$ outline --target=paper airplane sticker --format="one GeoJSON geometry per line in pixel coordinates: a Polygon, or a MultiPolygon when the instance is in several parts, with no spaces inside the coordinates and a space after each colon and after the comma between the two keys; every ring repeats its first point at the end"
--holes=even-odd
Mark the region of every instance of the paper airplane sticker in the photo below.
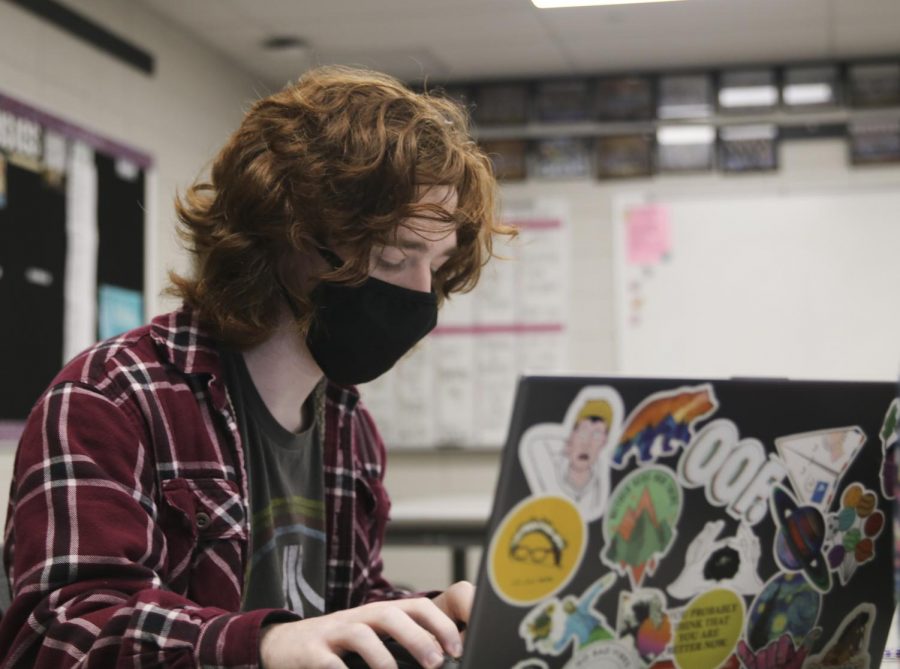
{"type": "Polygon", "coordinates": [[[816,431],[780,437],[775,440],[775,445],[787,469],[790,480],[801,504],[815,506],[824,511],[829,510],[841,478],[865,442],[866,438],[865,433],[857,426],[816,431]]]}

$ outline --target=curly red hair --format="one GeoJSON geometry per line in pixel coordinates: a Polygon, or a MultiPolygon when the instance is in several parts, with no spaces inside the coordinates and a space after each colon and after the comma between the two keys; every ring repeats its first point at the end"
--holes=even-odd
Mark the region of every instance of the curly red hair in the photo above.
{"type": "Polygon", "coordinates": [[[373,246],[389,244],[399,225],[414,217],[444,222],[457,232],[457,249],[435,276],[434,287],[440,298],[475,287],[484,264],[492,255],[492,235],[514,233],[499,223],[495,209],[496,183],[489,160],[470,137],[467,114],[459,104],[439,95],[414,93],[389,75],[342,67],[325,67],[307,72],[295,83],[255,103],[214,160],[209,181],[198,181],[175,203],[181,234],[194,258],[194,277],[184,277],[171,272],[172,291],[199,312],[201,320],[225,343],[243,348],[267,339],[277,323],[285,288],[306,317],[299,326],[307,329],[313,312],[309,286],[298,285],[284,269],[296,258],[311,258],[319,247],[340,248],[346,263],[339,269],[314,278],[358,283],[366,278],[373,246]],[[459,201],[453,213],[435,204],[418,203],[430,184],[455,187],[459,201]]]}

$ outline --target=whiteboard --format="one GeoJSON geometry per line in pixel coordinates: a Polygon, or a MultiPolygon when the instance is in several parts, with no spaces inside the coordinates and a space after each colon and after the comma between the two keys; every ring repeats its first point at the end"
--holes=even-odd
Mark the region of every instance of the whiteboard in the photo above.
{"type": "MultiPolygon", "coordinates": [[[[799,378],[896,379],[900,365],[900,258],[900,188],[895,190],[843,193],[791,193],[712,198],[674,198],[652,202],[640,196],[621,197],[613,204],[617,353],[620,372],[634,375],[701,376],[761,375],[799,378]],[[634,207],[655,207],[661,224],[665,254],[635,254],[634,207]]],[[[637,241],[652,250],[654,239],[637,241]]]]}

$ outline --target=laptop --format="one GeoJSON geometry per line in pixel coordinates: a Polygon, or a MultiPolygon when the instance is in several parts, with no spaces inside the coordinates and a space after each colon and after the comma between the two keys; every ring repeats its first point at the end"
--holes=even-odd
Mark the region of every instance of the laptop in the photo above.
{"type": "Polygon", "coordinates": [[[609,378],[529,376],[519,383],[461,665],[463,669],[651,668],[656,669],[771,669],[866,668],[880,664],[894,609],[892,528],[893,458],[884,458],[893,440],[898,411],[895,383],[609,378]]]}

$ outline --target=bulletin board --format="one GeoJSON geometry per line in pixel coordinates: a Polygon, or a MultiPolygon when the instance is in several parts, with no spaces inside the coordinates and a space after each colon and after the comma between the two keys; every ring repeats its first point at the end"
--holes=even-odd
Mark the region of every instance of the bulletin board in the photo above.
{"type": "Polygon", "coordinates": [[[653,199],[640,193],[619,198],[613,205],[618,369],[624,374],[663,376],[767,376],[821,379],[896,380],[900,366],[900,261],[900,193],[886,189],[856,190],[852,192],[785,192],[725,197],[653,199]]]}
{"type": "Polygon", "coordinates": [[[0,94],[0,312],[5,327],[0,328],[0,357],[4,381],[0,386],[0,439],[15,438],[33,404],[66,361],[91,344],[141,324],[145,321],[144,277],[145,191],[146,175],[152,164],[149,156],[6,95],[0,94]]]}

